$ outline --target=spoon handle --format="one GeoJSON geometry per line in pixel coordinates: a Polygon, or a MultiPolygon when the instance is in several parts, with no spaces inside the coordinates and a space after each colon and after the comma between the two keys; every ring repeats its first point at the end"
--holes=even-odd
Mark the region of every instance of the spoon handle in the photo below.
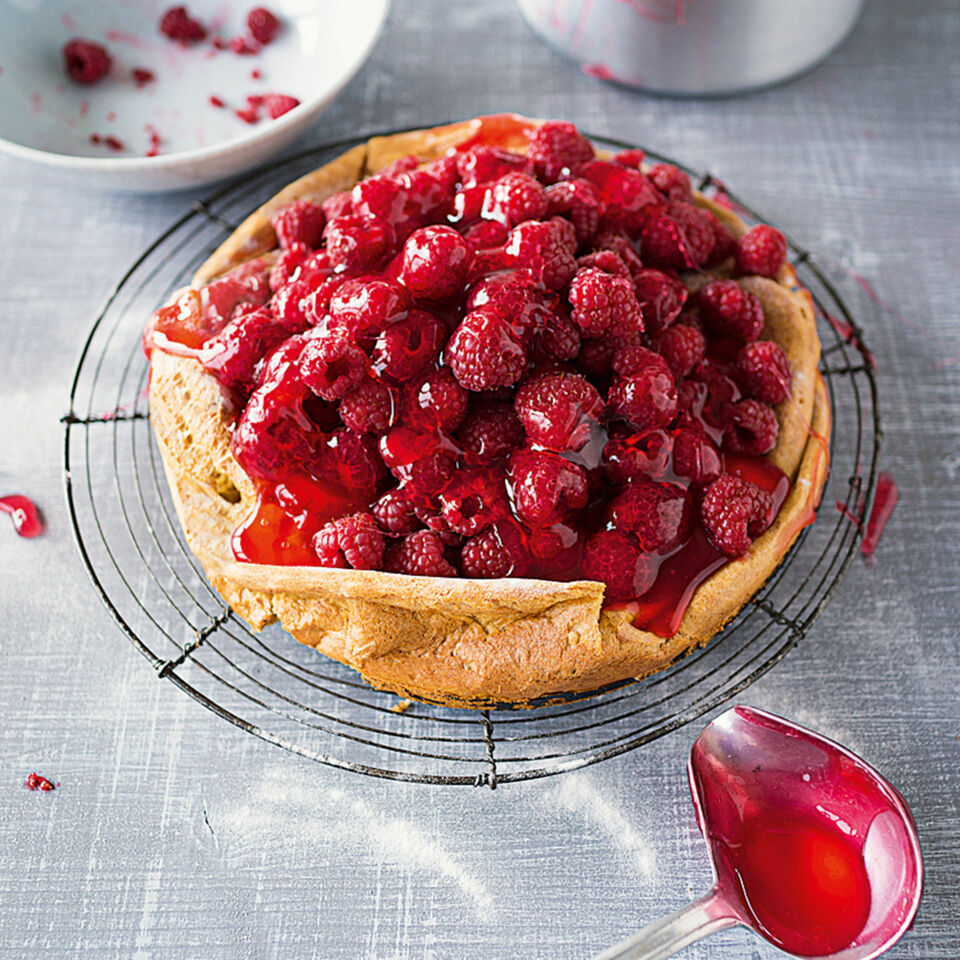
{"type": "Polygon", "coordinates": [[[651,924],[640,931],[594,957],[593,960],[662,960],[674,954],[686,946],[718,930],[739,923],[737,919],[729,915],[729,911],[725,904],[719,899],[715,890],[711,890],[707,895],[674,913],[651,924]]]}

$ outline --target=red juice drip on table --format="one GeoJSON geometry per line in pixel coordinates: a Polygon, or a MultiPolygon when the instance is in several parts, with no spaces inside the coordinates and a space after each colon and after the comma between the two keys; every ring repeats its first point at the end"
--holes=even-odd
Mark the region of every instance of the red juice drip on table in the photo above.
{"type": "Polygon", "coordinates": [[[43,532],[43,523],[36,505],[28,498],[22,495],[10,495],[0,499],[0,511],[9,515],[12,519],[15,530],[22,538],[33,538],[43,532]]]}
{"type": "Polygon", "coordinates": [[[24,782],[24,786],[29,790],[34,791],[50,792],[56,789],[56,785],[46,778],[35,772],[31,772],[24,782]]]}
{"type": "Polygon", "coordinates": [[[877,366],[875,357],[862,341],[853,326],[829,313],[824,313],[833,330],[860,353],[869,369],[876,370],[877,366]]]}
{"type": "Polygon", "coordinates": [[[860,549],[863,556],[869,560],[873,558],[886,525],[890,518],[898,501],[899,495],[897,484],[889,473],[884,472],[879,474],[874,502],[867,521],[867,529],[860,549]]]}

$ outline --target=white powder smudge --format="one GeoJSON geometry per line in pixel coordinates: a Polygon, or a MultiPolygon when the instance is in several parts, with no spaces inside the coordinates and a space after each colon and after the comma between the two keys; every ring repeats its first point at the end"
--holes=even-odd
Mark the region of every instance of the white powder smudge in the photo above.
{"type": "Polygon", "coordinates": [[[602,830],[608,837],[634,864],[640,873],[648,877],[652,876],[655,865],[655,854],[647,842],[631,824],[620,810],[604,798],[588,777],[580,772],[562,776],[558,787],[549,793],[545,799],[562,807],[571,813],[582,816],[586,823],[602,830]]]}
{"type": "Polygon", "coordinates": [[[364,800],[352,797],[342,789],[313,786],[308,789],[291,781],[289,772],[280,768],[266,770],[262,781],[253,793],[253,801],[229,811],[224,818],[226,826],[248,844],[255,834],[267,834],[272,845],[283,842],[329,844],[332,836],[356,849],[368,849],[385,860],[437,875],[452,882],[472,904],[479,919],[489,920],[493,918],[494,902],[481,881],[471,873],[438,843],[410,822],[387,814],[364,800]]]}

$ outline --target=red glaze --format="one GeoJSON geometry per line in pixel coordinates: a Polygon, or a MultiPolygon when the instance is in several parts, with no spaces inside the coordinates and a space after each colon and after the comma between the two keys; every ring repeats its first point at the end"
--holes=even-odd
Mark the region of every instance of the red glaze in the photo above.
{"type": "MultiPolygon", "coordinates": [[[[306,465],[298,461],[279,474],[258,482],[258,505],[234,532],[232,547],[238,561],[276,565],[321,565],[311,540],[328,520],[367,509],[386,489],[381,485],[371,497],[355,497],[317,476],[329,476],[329,465],[306,465]]],[[[618,466],[600,463],[609,434],[601,419],[590,418],[588,443],[562,454],[590,474],[588,505],[574,519],[534,531],[517,521],[516,513],[506,515],[511,545],[526,552],[523,562],[512,564],[512,575],[568,581],[585,578],[582,559],[585,541],[604,526],[605,507],[618,488],[603,473],[618,466]]],[[[190,290],[155,314],[143,337],[147,355],[154,348],[200,359],[202,345],[228,324],[241,304],[263,305],[270,297],[268,261],[259,258],[236,269],[199,291],[190,290]]],[[[612,605],[630,611],[636,626],[666,637],[675,634],[698,585],[729,560],[711,545],[703,528],[695,523],[691,534],[677,546],[649,556],[653,584],[640,599],[612,605]]],[[[412,424],[404,408],[395,427],[379,438],[379,452],[400,482],[413,482],[426,469],[439,485],[431,490],[418,490],[411,504],[424,524],[440,517],[436,496],[449,476],[449,466],[491,468],[464,450],[434,422],[412,424]]],[[[382,193],[382,179],[353,192],[354,202],[379,204],[379,219],[401,238],[423,223],[440,223],[452,208],[449,195],[432,187],[400,204],[382,193]]],[[[708,442],[720,447],[723,431],[716,424],[722,402],[741,398],[738,387],[724,372],[741,344],[716,338],[710,343],[711,381],[718,397],[708,401],[707,388],[699,384],[684,416],[699,423],[708,442]]],[[[689,478],[677,477],[672,468],[672,436],[662,429],[624,436],[623,455],[648,460],[645,470],[655,480],[689,485],[689,478]]],[[[772,494],[778,511],[789,491],[789,481],[779,469],[761,458],[725,453],[721,455],[722,470],[738,474],[772,494]]],[[[510,147],[534,129],[524,118],[503,114],[473,120],[473,133],[457,148],[461,151],[480,144],[510,147]]],[[[399,254],[382,256],[375,270],[368,263],[347,269],[345,275],[402,282],[402,242],[398,242],[399,254]]],[[[419,302],[419,313],[437,321],[445,339],[462,318],[464,307],[456,301],[419,302]]],[[[288,408],[294,421],[308,415],[320,444],[339,423],[334,408],[320,404],[305,415],[295,398],[288,408]]],[[[375,349],[366,374],[389,384],[389,377],[375,349]]],[[[328,259],[320,274],[333,284],[341,274],[331,273],[328,259]]],[[[504,503],[512,505],[510,482],[504,478],[504,503]]],[[[229,410],[241,410],[247,400],[226,403],[229,410]]],[[[400,303],[394,320],[407,316],[406,306],[400,303]]],[[[556,300],[556,293],[541,290],[541,295],[556,300]]],[[[325,323],[322,310],[311,322],[325,323]]],[[[421,175],[402,171],[402,178],[421,175]]],[[[811,511],[801,525],[814,519],[811,511]]]]}
{"type": "Polygon", "coordinates": [[[878,477],[875,498],[867,522],[866,532],[860,548],[862,556],[868,560],[872,560],[886,525],[895,508],[899,498],[899,493],[897,485],[889,473],[881,472],[878,477]]]}
{"type": "Polygon", "coordinates": [[[10,495],[0,499],[0,511],[9,515],[12,519],[15,530],[22,538],[33,538],[43,532],[44,526],[37,507],[31,500],[22,495],[10,495]]]}
{"type": "Polygon", "coordinates": [[[905,929],[917,904],[922,871],[910,814],[898,793],[865,763],[824,738],[763,711],[738,706],[719,717],[699,736],[691,752],[688,773],[699,825],[711,846],[716,876],[716,896],[738,917],[783,950],[801,956],[829,956],[852,946],[875,946],[905,929]]]}

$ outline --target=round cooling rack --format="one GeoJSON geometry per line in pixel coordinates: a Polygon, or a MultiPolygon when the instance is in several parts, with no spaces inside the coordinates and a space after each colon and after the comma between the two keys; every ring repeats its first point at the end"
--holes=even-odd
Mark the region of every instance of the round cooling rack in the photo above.
{"type": "MultiPolygon", "coordinates": [[[[435,784],[486,785],[544,777],[591,764],[636,748],[691,721],[738,694],[783,657],[807,631],[838,586],[856,551],[873,491],[881,436],[874,373],[856,321],[837,290],[842,284],[791,241],[790,258],[816,303],[823,353],[820,366],[832,405],[831,468],[817,522],[806,529],[769,581],[720,635],[670,668],[646,680],[531,710],[458,710],[408,702],[366,686],[355,672],[301,645],[275,625],[255,634],[225,606],[183,540],[148,420],[146,393],[148,369],[139,341],[145,318],[181,285],[251,210],[292,180],[368,138],[364,137],[314,148],[271,165],[195,204],[134,262],[107,299],[82,349],[64,418],[65,493],[76,541],[94,586],[119,627],[165,681],[171,682],[215,713],[249,733],[308,758],[343,769],[391,779],[435,784]]],[[[719,191],[747,218],[769,222],[733,198],[717,180],[680,165],[704,192],[719,191]]],[[[622,150],[630,145],[594,136],[599,146],[622,150]]],[[[677,163],[650,151],[652,159],[677,163]]]]}

